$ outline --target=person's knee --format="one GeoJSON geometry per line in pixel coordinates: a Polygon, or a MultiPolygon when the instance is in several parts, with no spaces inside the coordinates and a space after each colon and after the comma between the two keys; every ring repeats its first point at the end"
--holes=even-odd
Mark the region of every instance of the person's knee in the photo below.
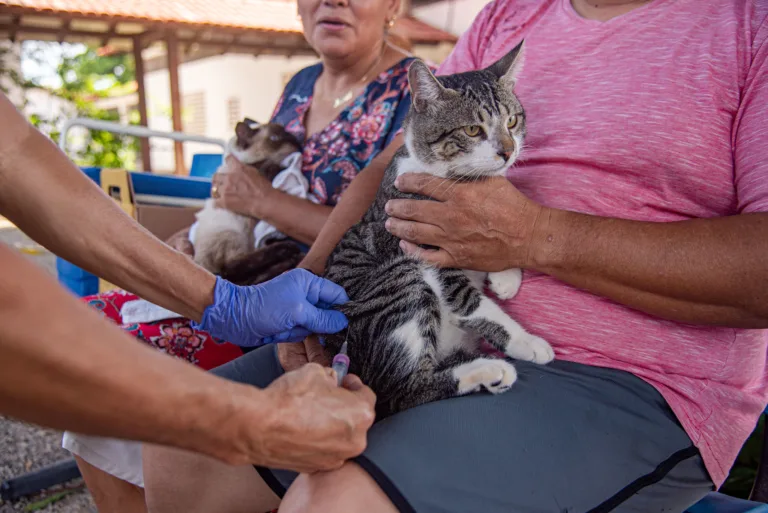
{"type": "Polygon", "coordinates": [[[310,475],[304,474],[300,475],[290,487],[279,509],[279,513],[324,513],[328,511],[350,512],[366,511],[366,513],[397,513],[397,510],[386,495],[366,472],[356,464],[349,462],[336,471],[319,473],[310,475]]]}
{"type": "Polygon", "coordinates": [[[178,510],[180,506],[186,511],[194,512],[194,500],[187,503],[190,493],[184,493],[194,489],[196,480],[205,474],[205,468],[191,454],[176,450],[162,447],[145,446],[143,450],[143,465],[146,503],[150,512],[155,513],[178,510]],[[193,508],[189,510],[185,509],[187,505],[193,508]]]}
{"type": "Polygon", "coordinates": [[[143,490],[137,486],[109,474],[90,464],[78,456],[74,456],[88,489],[99,511],[107,511],[117,513],[125,512],[136,513],[146,513],[143,490]]]}
{"type": "Polygon", "coordinates": [[[252,466],[230,466],[205,456],[175,449],[152,446],[145,446],[143,454],[145,491],[147,506],[150,513],[176,512],[181,511],[188,513],[209,513],[213,511],[220,513],[251,513],[255,511],[267,511],[277,507],[278,499],[263,481],[252,466]]]}

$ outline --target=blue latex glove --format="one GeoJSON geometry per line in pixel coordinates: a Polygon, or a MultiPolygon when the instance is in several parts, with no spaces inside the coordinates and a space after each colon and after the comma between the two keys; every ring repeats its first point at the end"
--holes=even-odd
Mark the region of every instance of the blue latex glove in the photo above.
{"type": "Polygon", "coordinates": [[[348,302],[348,297],[342,287],[302,269],[294,269],[267,282],[253,286],[238,286],[217,277],[214,294],[214,303],[205,309],[201,323],[193,323],[194,328],[209,332],[213,336],[240,346],[251,347],[280,342],[299,342],[311,333],[328,334],[342,331],[348,324],[346,317],[339,311],[326,309],[330,306],[348,302]]]}

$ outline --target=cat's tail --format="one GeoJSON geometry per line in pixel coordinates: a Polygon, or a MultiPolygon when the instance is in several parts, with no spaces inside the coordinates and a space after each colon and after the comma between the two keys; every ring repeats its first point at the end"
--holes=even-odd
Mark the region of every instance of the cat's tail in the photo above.
{"type": "Polygon", "coordinates": [[[299,246],[291,241],[283,241],[270,244],[224,265],[219,275],[223,278],[238,285],[253,285],[265,282],[297,266],[303,258],[304,254],[299,246]]]}

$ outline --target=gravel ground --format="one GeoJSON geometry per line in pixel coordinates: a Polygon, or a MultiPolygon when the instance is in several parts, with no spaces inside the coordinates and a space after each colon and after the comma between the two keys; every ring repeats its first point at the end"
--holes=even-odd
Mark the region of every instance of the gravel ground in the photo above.
{"type": "MultiPolygon", "coordinates": [[[[0,482],[46,466],[70,457],[69,453],[60,447],[62,433],[10,420],[0,416],[0,482]]],[[[88,491],[83,486],[81,479],[65,485],[71,493],[61,500],[42,508],[33,510],[43,513],[97,513],[88,491]]],[[[23,248],[38,248],[25,235],[0,217],[0,243],[23,248]]],[[[8,513],[30,511],[28,507],[65,489],[59,488],[46,494],[12,503],[4,503],[0,498],[0,513],[8,513]]],[[[28,257],[55,275],[55,258],[44,250],[37,254],[29,254],[28,257]]]]}

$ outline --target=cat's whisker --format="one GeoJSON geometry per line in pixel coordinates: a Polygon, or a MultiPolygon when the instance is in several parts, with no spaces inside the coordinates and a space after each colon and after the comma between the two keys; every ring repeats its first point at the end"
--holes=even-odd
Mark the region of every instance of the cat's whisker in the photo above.
{"type": "Polygon", "coordinates": [[[440,183],[434,188],[435,192],[437,192],[440,186],[447,185],[446,189],[444,190],[442,194],[446,195],[451,188],[453,183],[453,180],[449,178],[439,177],[435,177],[435,179],[439,179],[440,183]]]}

